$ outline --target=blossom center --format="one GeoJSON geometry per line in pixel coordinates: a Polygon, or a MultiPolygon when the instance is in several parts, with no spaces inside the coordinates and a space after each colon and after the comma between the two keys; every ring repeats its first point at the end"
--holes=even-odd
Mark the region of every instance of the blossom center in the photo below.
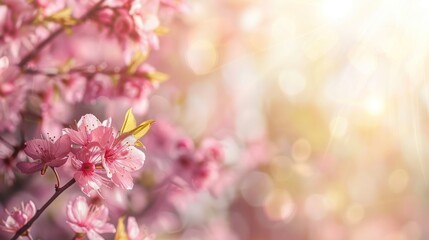
{"type": "Polygon", "coordinates": [[[86,162],[82,164],[82,169],[85,174],[90,174],[94,172],[95,171],[95,167],[94,164],[87,162],[86,162]]]}

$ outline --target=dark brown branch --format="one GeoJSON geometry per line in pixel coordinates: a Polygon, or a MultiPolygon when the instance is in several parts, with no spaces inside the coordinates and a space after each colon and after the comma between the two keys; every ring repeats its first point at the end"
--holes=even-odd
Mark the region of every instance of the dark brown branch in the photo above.
{"type": "MultiPolygon", "coordinates": [[[[65,26],[62,26],[53,32],[45,39],[41,42],[31,51],[18,63],[18,65],[21,69],[29,63],[36,55],[54,39],[63,32],[64,32],[66,28],[65,26]]],[[[100,9],[100,7],[105,0],[101,0],[85,14],[79,19],[77,25],[78,25],[84,22],[96,12],[100,9]]]]}
{"type": "Polygon", "coordinates": [[[17,239],[29,229],[32,225],[40,216],[50,205],[60,194],[70,187],[76,182],[74,178],[73,178],[61,188],[58,188],[53,195],[36,213],[24,226],[19,229],[11,239],[11,240],[15,240],[17,239]]]}

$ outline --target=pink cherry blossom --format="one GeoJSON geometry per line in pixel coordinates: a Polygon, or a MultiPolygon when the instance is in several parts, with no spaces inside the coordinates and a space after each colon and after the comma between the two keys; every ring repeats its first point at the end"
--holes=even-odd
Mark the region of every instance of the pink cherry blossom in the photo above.
{"type": "Polygon", "coordinates": [[[112,179],[113,183],[119,187],[129,190],[133,188],[133,181],[131,173],[136,171],[142,168],[145,160],[145,154],[140,150],[135,147],[136,139],[131,135],[123,135],[115,136],[112,128],[101,126],[91,132],[90,138],[92,142],[97,142],[102,149],[103,149],[102,160],[103,165],[108,177],[112,179]]]}
{"type": "Polygon", "coordinates": [[[81,234],[86,234],[89,240],[98,240],[105,239],[99,234],[106,233],[115,233],[115,228],[113,224],[107,223],[109,210],[106,206],[102,205],[88,205],[86,198],[79,196],[74,199],[75,200],[69,202],[67,206],[67,222],[74,232],[81,234]]]}
{"type": "Polygon", "coordinates": [[[180,137],[176,142],[174,151],[172,151],[172,155],[175,160],[175,168],[173,168],[173,172],[187,183],[188,186],[195,190],[200,190],[209,188],[219,177],[224,156],[223,149],[219,141],[210,138],[204,139],[198,148],[195,148],[192,140],[185,137],[180,137]]]}
{"type": "Polygon", "coordinates": [[[196,164],[195,165],[192,171],[191,179],[192,185],[196,190],[199,190],[208,188],[212,183],[219,178],[219,165],[214,162],[210,161],[204,161],[196,164]]]}
{"type": "MultiPolygon", "coordinates": [[[[20,81],[16,81],[16,79],[19,75],[19,70],[15,67],[5,67],[0,69],[0,132],[6,130],[10,131],[14,131],[21,120],[20,111],[24,108],[27,89],[20,81]]],[[[1,64],[6,65],[4,62],[1,64]]]]}
{"type": "Polygon", "coordinates": [[[224,159],[224,154],[222,146],[219,141],[215,140],[216,139],[207,138],[201,143],[200,150],[202,153],[205,159],[209,161],[215,161],[220,162],[224,159]]]}
{"type": "Polygon", "coordinates": [[[23,226],[34,216],[36,212],[36,208],[33,202],[29,201],[25,206],[23,202],[21,202],[21,208],[15,208],[11,211],[6,210],[7,215],[9,216],[5,219],[7,220],[3,220],[3,225],[0,225],[0,230],[7,232],[11,232],[13,233],[15,232],[23,226]]]}
{"type": "Polygon", "coordinates": [[[71,142],[78,145],[84,146],[88,144],[89,142],[89,138],[88,138],[91,132],[95,129],[100,126],[110,126],[111,124],[111,120],[110,118],[102,122],[95,117],[95,116],[91,114],[87,114],[83,116],[82,116],[78,122],[77,125],[77,130],[76,130],[69,128],[64,129],[63,132],[70,137],[71,142]]]}
{"type": "Polygon", "coordinates": [[[135,217],[128,217],[127,224],[127,234],[128,240],[153,240],[155,239],[155,235],[154,234],[150,234],[148,233],[146,228],[144,227],[139,227],[138,225],[135,217]]]}
{"type": "Polygon", "coordinates": [[[58,140],[53,143],[52,141],[43,139],[36,139],[28,141],[25,144],[24,152],[30,157],[37,161],[33,162],[20,162],[16,165],[23,173],[30,174],[41,170],[43,175],[47,167],[59,167],[63,165],[67,160],[69,154],[71,150],[71,142],[69,136],[63,134],[58,140]]]}
{"type": "Polygon", "coordinates": [[[119,36],[125,37],[125,35],[130,33],[133,30],[134,24],[133,20],[129,14],[124,10],[119,12],[119,16],[117,16],[113,25],[114,32],[119,36]]]}
{"type": "Polygon", "coordinates": [[[73,177],[80,186],[81,190],[87,195],[90,196],[94,191],[98,193],[103,185],[108,183],[108,179],[104,177],[105,173],[105,169],[99,168],[101,165],[101,158],[98,147],[91,147],[89,148],[85,148],[76,153],[76,156],[72,158],[72,165],[76,170],[73,177]]]}

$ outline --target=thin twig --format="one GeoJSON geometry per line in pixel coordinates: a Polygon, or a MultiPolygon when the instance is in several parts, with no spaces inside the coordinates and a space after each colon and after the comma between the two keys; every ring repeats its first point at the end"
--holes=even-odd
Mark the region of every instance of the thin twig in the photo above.
{"type": "MultiPolygon", "coordinates": [[[[53,32],[45,39],[41,42],[31,51],[18,63],[18,65],[21,69],[31,61],[36,55],[54,39],[63,32],[67,29],[63,26],[62,26],[53,32]]],[[[97,11],[98,11],[100,6],[105,0],[101,0],[84,15],[79,19],[78,24],[74,25],[76,26],[84,22],[93,14],[97,11]]]]}
{"type": "Polygon", "coordinates": [[[53,195],[40,209],[36,211],[36,213],[24,226],[19,229],[11,239],[11,240],[15,240],[17,239],[29,229],[32,225],[49,206],[59,195],[71,186],[77,181],[73,178],[61,188],[58,188],[53,195]]]}

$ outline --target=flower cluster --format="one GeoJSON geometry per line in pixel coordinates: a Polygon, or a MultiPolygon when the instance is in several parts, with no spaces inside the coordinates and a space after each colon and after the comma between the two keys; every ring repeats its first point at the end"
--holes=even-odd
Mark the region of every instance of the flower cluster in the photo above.
{"type": "Polygon", "coordinates": [[[68,123],[67,114],[56,114],[79,103],[93,103],[103,97],[116,99],[134,107],[139,114],[147,112],[147,97],[162,81],[166,80],[167,75],[157,71],[147,60],[150,51],[159,48],[159,37],[168,31],[167,22],[175,13],[185,11],[188,7],[184,1],[147,0],[119,0],[107,1],[103,0],[79,1],[39,1],[7,0],[0,2],[0,132],[6,131],[13,132],[21,122],[22,118],[35,117],[42,121],[42,130],[59,133],[61,124],[68,123]],[[103,51],[106,47],[109,51],[103,51]]]}
{"type": "MultiPolygon", "coordinates": [[[[216,110],[214,101],[189,98],[196,90],[182,91],[180,81],[163,89],[161,84],[170,77],[157,69],[166,69],[172,74],[182,67],[175,58],[180,55],[191,63],[195,60],[205,62],[204,54],[213,50],[210,42],[203,39],[196,44],[188,43],[195,51],[175,51],[183,44],[159,40],[172,27],[184,27],[190,19],[184,18],[177,24],[170,24],[173,17],[191,9],[183,0],[0,0],[0,173],[9,186],[0,188],[1,202],[17,206],[17,201],[32,195],[33,201],[7,212],[0,227],[0,239],[6,238],[3,232],[14,235],[9,239],[14,240],[21,237],[58,239],[71,237],[71,232],[62,231],[70,226],[76,240],[103,240],[108,233],[116,240],[153,240],[157,235],[187,239],[188,230],[196,226],[186,212],[179,209],[182,203],[189,205],[188,196],[197,201],[199,196],[213,197],[209,193],[220,193],[227,184],[240,178],[240,167],[231,166],[232,158],[240,157],[240,140],[230,136],[235,130],[227,124],[214,128],[208,128],[208,119],[221,122],[223,116],[196,108],[196,114],[180,110],[201,106],[216,110]],[[138,124],[131,109],[140,117],[157,119],[156,127],[146,136],[154,121],[150,120],[138,124]],[[121,127],[113,120],[128,109],[121,127]],[[198,125],[193,133],[187,129],[187,122],[198,125]],[[43,230],[53,222],[57,227],[50,233],[43,230]],[[106,120],[99,120],[98,115],[108,116],[106,120]],[[59,179],[71,179],[63,185],[59,179]],[[62,215],[53,207],[62,207],[62,215]],[[53,191],[51,198],[46,198],[47,193],[53,191]],[[184,123],[176,126],[166,122],[184,123]],[[51,183],[55,176],[56,184],[51,183]],[[179,222],[186,219],[186,224],[179,222]]],[[[197,6],[197,15],[205,11],[197,6]]],[[[200,208],[202,204],[196,201],[195,208],[200,208]]],[[[213,52],[214,61],[218,59],[217,53],[213,52]]]]}
{"type": "Polygon", "coordinates": [[[35,161],[31,162],[18,162],[17,167],[24,173],[30,174],[41,170],[42,176],[46,171],[48,167],[54,169],[63,165],[69,160],[73,166],[74,172],[73,176],[83,192],[89,196],[95,192],[99,193],[102,187],[111,183],[121,188],[129,190],[133,188],[133,180],[131,174],[141,169],[144,163],[145,155],[141,150],[135,147],[139,143],[138,139],[142,136],[141,132],[146,132],[150,126],[151,121],[143,122],[140,126],[135,126],[135,121],[131,109],[127,112],[127,116],[121,132],[117,133],[111,125],[111,119],[101,122],[93,115],[89,114],[85,115],[78,121],[75,129],[69,128],[62,129],[64,134],[55,142],[55,137],[48,139],[35,139],[26,142],[24,152],[35,161]],[[130,120],[133,124],[129,125],[130,120]]]}
{"type": "Polygon", "coordinates": [[[74,232],[79,236],[83,236],[87,235],[90,240],[102,239],[102,237],[98,234],[103,233],[115,233],[115,228],[113,224],[107,223],[108,215],[108,210],[106,206],[102,205],[98,206],[93,204],[88,205],[86,198],[79,196],[77,198],[69,202],[67,206],[67,222],[74,232]]]}
{"type": "Polygon", "coordinates": [[[213,139],[207,139],[203,140],[199,148],[195,147],[193,142],[190,139],[184,138],[178,140],[176,144],[176,155],[174,159],[176,167],[176,171],[181,178],[186,181],[188,185],[197,190],[207,188],[218,179],[222,164],[223,158],[223,151],[222,147],[218,141],[213,139]]]}
{"type": "Polygon", "coordinates": [[[105,239],[99,235],[105,233],[116,233],[114,239],[141,240],[155,240],[155,234],[149,234],[144,226],[140,227],[139,226],[135,217],[128,217],[126,231],[124,225],[123,218],[119,218],[117,228],[112,224],[107,222],[109,211],[107,207],[104,204],[88,203],[85,197],[79,196],[67,204],[67,222],[68,224],[76,234],[74,239],[83,239],[83,237],[87,236],[89,240],[94,240],[105,239]]]}
{"type": "Polygon", "coordinates": [[[224,149],[220,141],[212,138],[205,138],[198,143],[186,135],[179,133],[179,130],[166,122],[159,122],[153,129],[145,140],[145,144],[148,145],[150,157],[168,163],[168,166],[161,166],[161,168],[168,168],[170,173],[168,176],[172,181],[182,186],[196,191],[209,188],[220,176],[222,169],[224,157],[224,149]]]}
{"type": "Polygon", "coordinates": [[[7,220],[3,220],[3,225],[0,225],[0,229],[7,232],[11,232],[13,233],[15,232],[23,226],[34,216],[36,212],[36,208],[34,203],[31,201],[25,204],[21,202],[21,209],[15,208],[11,211],[6,210],[7,215],[9,216],[5,219],[7,220]]]}

